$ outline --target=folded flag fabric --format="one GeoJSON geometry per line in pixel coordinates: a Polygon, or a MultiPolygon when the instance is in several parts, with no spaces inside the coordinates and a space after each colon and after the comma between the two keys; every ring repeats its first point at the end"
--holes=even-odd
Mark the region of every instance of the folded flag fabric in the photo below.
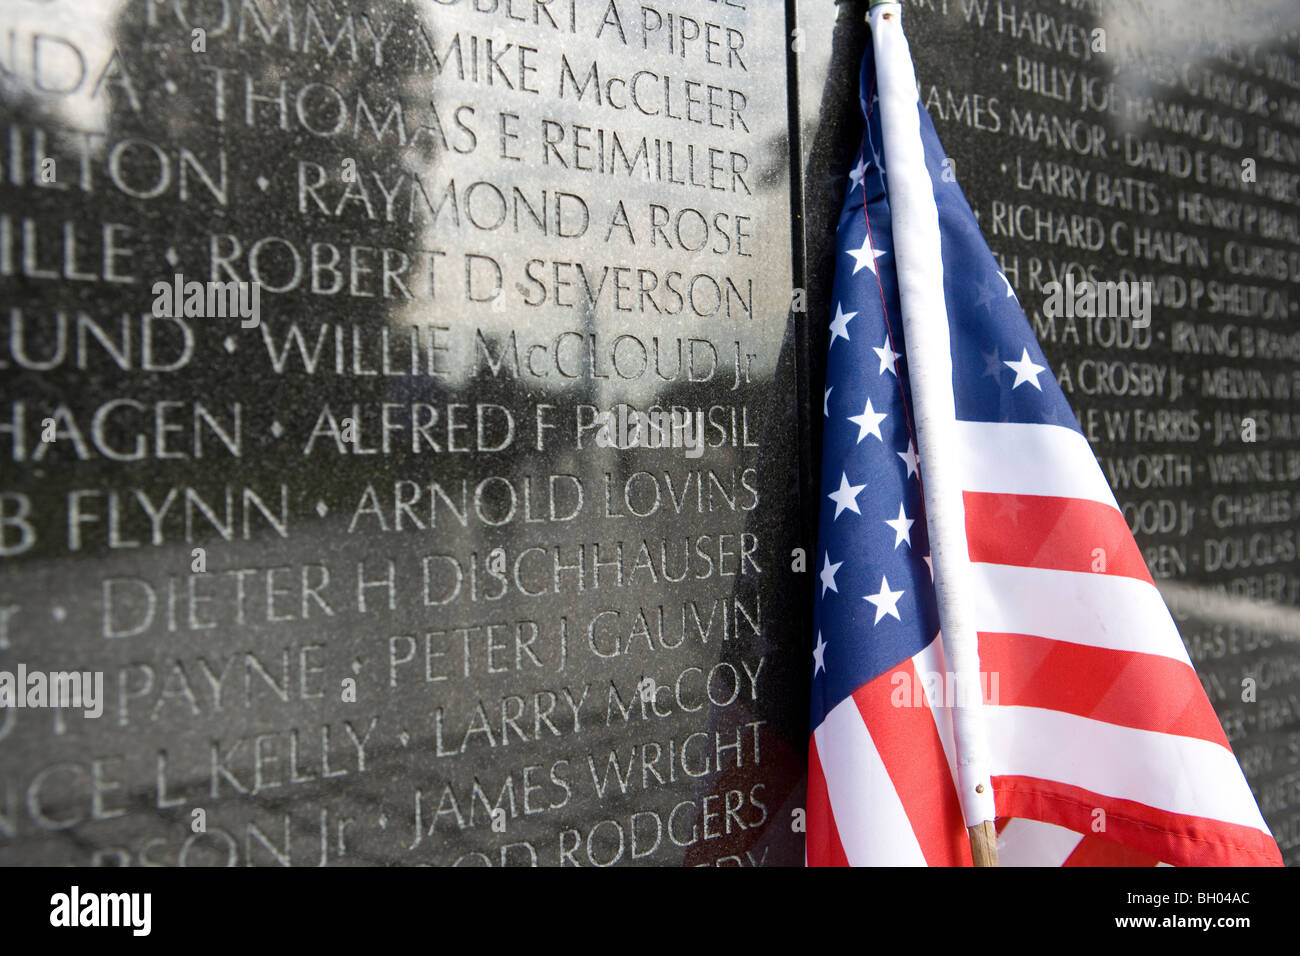
{"type": "Polygon", "coordinates": [[[966,827],[995,814],[1002,865],[1280,865],[1281,857],[1138,547],[1008,280],[988,247],[921,102],[896,5],[872,11],[873,41],[861,65],[860,104],[866,127],[839,221],[823,412],[824,443],[815,607],[806,859],[810,865],[971,865],[966,827]],[[978,692],[969,697],[952,661],[956,625],[969,632],[978,655],[978,692]]]}

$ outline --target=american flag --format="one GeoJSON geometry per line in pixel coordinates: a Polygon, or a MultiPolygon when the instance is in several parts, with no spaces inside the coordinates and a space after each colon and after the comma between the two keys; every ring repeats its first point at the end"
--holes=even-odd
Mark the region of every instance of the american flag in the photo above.
{"type": "Polygon", "coordinates": [[[1280,865],[1282,859],[1135,541],[1005,274],[1001,272],[957,183],[917,91],[896,5],[891,23],[872,10],[874,43],[862,63],[860,97],[865,129],[839,222],[823,413],[824,436],[815,611],[806,853],[809,865],[971,865],[966,827],[981,799],[995,813],[1001,865],[1280,865]],[[985,764],[970,779],[991,781],[992,795],[962,800],[963,763],[960,714],[940,632],[940,605],[959,588],[978,651],[980,689],[974,710],[984,737],[971,748],[985,764]],[[909,352],[900,300],[907,304],[942,292],[940,312],[906,319],[938,323],[944,348],[909,352]],[[955,483],[957,549],[930,548],[945,532],[926,511],[940,471],[955,483]],[[918,261],[903,225],[916,232],[915,195],[936,226],[931,261],[918,261]],[[915,364],[937,363],[945,395],[930,409],[915,364]],[[889,143],[895,171],[892,191],[881,127],[915,143],[889,143]],[[926,432],[942,436],[931,462],[926,432]]]}

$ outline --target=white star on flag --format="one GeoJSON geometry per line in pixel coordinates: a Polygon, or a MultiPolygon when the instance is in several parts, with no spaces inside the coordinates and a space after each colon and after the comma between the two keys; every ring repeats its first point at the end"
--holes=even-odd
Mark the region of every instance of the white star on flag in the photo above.
{"type": "Polygon", "coordinates": [[[827,590],[839,592],[835,581],[835,575],[838,569],[842,566],[843,562],[830,563],[828,553],[824,553],[824,565],[822,569],[819,573],[820,579],[823,586],[822,596],[824,597],[827,590]]]}
{"type": "Polygon", "coordinates": [[[848,480],[846,474],[842,472],[841,486],[827,496],[836,503],[836,512],[833,520],[838,518],[845,509],[861,515],[856,499],[857,496],[867,485],[851,485],[848,480]]]}
{"type": "Polygon", "coordinates": [[[858,444],[869,435],[874,435],[877,439],[884,441],[879,426],[882,421],[889,416],[885,413],[875,413],[869,397],[862,415],[850,416],[848,420],[858,425],[859,429],[858,444]]]}
{"type": "Polygon", "coordinates": [[[997,292],[996,285],[987,279],[983,279],[979,284],[980,295],[975,303],[977,307],[991,308],[992,303],[995,301],[997,292]]]}
{"type": "Polygon", "coordinates": [[[868,268],[873,274],[877,274],[875,263],[875,259],[885,254],[886,250],[877,250],[872,247],[868,237],[864,237],[863,245],[858,250],[846,250],[848,254],[853,256],[855,260],[853,276],[864,267],[868,268]]]}
{"type": "Polygon", "coordinates": [[[857,312],[844,313],[841,304],[837,303],[836,308],[836,315],[829,326],[832,334],[829,347],[834,344],[835,340],[839,337],[843,337],[846,341],[850,340],[847,330],[847,323],[856,316],[857,312]]]}
{"type": "Polygon", "coordinates": [[[876,353],[880,360],[880,365],[878,374],[882,374],[887,371],[897,375],[896,368],[896,359],[900,357],[900,353],[893,352],[889,340],[888,333],[882,347],[873,347],[873,351],[876,353]]]}
{"type": "Polygon", "coordinates": [[[898,517],[884,522],[896,532],[895,549],[905,541],[910,547],[910,529],[914,522],[905,515],[904,506],[900,502],[898,517]]]}
{"type": "Polygon", "coordinates": [[[814,678],[819,670],[825,671],[824,656],[825,650],[827,645],[822,638],[820,630],[818,634],[817,644],[813,650],[814,662],[814,678]]]}
{"type": "Polygon", "coordinates": [[[825,388],[824,399],[824,416],[829,416],[829,410],[828,405],[829,399],[833,386],[825,388]]]}
{"type": "Polygon", "coordinates": [[[996,346],[991,353],[980,353],[985,363],[985,367],[981,377],[990,377],[996,380],[1000,380],[1000,372],[1002,360],[1000,359],[999,350],[996,346]]]}
{"type": "Polygon", "coordinates": [[[1006,285],[1006,297],[1015,298],[1014,290],[1009,280],[1005,274],[999,270],[998,273],[999,275],[1006,285]]]}
{"type": "Polygon", "coordinates": [[[857,165],[850,171],[849,176],[851,183],[851,188],[856,188],[861,185],[867,167],[864,159],[859,158],[857,165]]]}
{"type": "Polygon", "coordinates": [[[1006,361],[1002,363],[1016,372],[1016,377],[1012,387],[1013,390],[1020,385],[1028,382],[1041,392],[1042,388],[1037,379],[1037,375],[1045,370],[1045,366],[1034,363],[1029,357],[1027,348],[1022,348],[1022,358],[1016,362],[1006,361]]]}
{"type": "Polygon", "coordinates": [[[876,607],[876,613],[873,625],[879,623],[884,616],[889,615],[902,622],[896,604],[905,591],[890,591],[886,577],[882,575],[881,589],[877,594],[864,596],[864,599],[876,607]]]}
{"type": "Polygon", "coordinates": [[[919,457],[916,452],[913,441],[909,440],[909,445],[906,452],[901,452],[895,453],[905,462],[907,469],[907,478],[917,473],[919,465],[919,457]]]}

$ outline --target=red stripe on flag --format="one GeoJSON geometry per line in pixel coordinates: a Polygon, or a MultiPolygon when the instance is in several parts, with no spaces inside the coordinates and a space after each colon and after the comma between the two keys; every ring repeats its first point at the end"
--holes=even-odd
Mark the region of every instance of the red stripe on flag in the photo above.
{"type": "Polygon", "coordinates": [[[853,697],[906,814],[928,866],[973,866],[969,843],[955,787],[935,722],[913,662],[910,658],[859,688],[853,697]]]}
{"type": "Polygon", "coordinates": [[[1086,499],[964,491],[969,556],[972,561],[1026,567],[1119,575],[1152,582],[1148,568],[1121,512],[1108,505],[1086,499]]]}
{"type": "Polygon", "coordinates": [[[1222,727],[1191,665],[1158,655],[1089,646],[1036,636],[979,632],[980,669],[987,674],[986,701],[1004,706],[1025,706],[1056,710],[1123,726],[1205,740],[1231,749],[1222,727]],[[996,701],[990,700],[995,685],[998,693],[996,701]]]}
{"type": "Polygon", "coordinates": [[[848,860],[840,839],[830,802],[828,790],[819,757],[815,737],[810,737],[806,817],[806,853],[808,866],[849,866],[848,860]]]}
{"type": "Polygon", "coordinates": [[[1096,809],[1105,810],[1106,837],[1162,861],[1178,866],[1279,866],[1283,863],[1277,846],[1267,834],[1255,828],[1192,815],[1171,813],[1136,802],[1102,795],[1064,783],[1032,777],[1009,775],[992,777],[998,816],[1012,816],[1054,823],[1082,834],[1091,833],[1096,809]]]}
{"type": "Polygon", "coordinates": [[[1107,840],[1095,835],[1086,835],[1062,865],[1069,867],[1153,867],[1162,861],[1129,847],[1107,840]]]}

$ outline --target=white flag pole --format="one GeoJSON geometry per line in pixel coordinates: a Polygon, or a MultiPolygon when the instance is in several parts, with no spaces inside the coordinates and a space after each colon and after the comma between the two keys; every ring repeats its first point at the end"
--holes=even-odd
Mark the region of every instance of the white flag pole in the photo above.
{"type": "Polygon", "coordinates": [[[914,417],[944,654],[957,700],[941,702],[951,708],[956,755],[959,798],[976,866],[997,865],[995,814],[981,684],[977,637],[970,611],[971,582],[960,476],[945,453],[954,446],[955,410],[938,213],[921,137],[917,85],[898,0],[871,0],[870,15],[894,244],[914,417]]]}

